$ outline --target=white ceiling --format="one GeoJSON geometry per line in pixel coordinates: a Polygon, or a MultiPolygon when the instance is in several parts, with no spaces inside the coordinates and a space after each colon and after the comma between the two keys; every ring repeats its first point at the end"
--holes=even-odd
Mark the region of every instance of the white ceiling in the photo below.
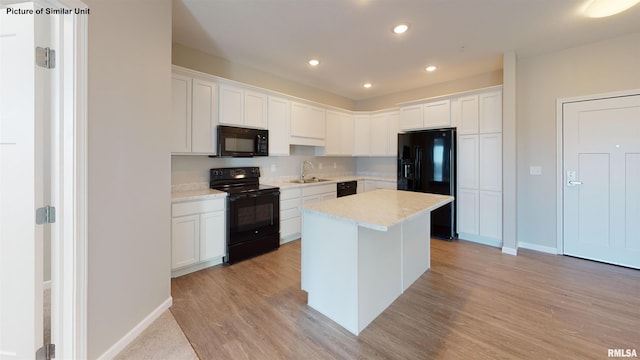
{"type": "Polygon", "coordinates": [[[366,99],[501,69],[503,52],[514,50],[519,58],[535,55],[640,31],[640,4],[617,16],[596,19],[580,16],[580,10],[586,0],[201,0],[173,0],[173,41],[225,59],[355,100],[366,99]],[[409,24],[409,31],[400,37],[392,33],[392,27],[401,22],[409,24]],[[306,61],[315,57],[322,63],[316,68],[310,67],[306,61]],[[428,73],[423,69],[430,64],[438,66],[437,72],[428,73]],[[364,89],[361,85],[365,82],[373,82],[373,88],[364,89]]]}

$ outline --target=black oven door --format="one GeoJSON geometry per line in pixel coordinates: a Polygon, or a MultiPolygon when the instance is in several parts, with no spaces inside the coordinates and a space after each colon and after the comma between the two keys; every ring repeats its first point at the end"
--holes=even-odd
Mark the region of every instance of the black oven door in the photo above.
{"type": "Polygon", "coordinates": [[[279,191],[274,191],[260,194],[234,194],[229,196],[229,235],[228,244],[231,245],[252,241],[270,235],[279,234],[279,191]]]}

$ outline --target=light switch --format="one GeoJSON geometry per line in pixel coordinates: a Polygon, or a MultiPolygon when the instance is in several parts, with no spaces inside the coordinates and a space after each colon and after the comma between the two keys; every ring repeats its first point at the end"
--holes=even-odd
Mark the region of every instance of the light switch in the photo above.
{"type": "Polygon", "coordinates": [[[537,176],[542,175],[542,167],[540,166],[530,166],[530,175],[534,175],[537,176]]]}

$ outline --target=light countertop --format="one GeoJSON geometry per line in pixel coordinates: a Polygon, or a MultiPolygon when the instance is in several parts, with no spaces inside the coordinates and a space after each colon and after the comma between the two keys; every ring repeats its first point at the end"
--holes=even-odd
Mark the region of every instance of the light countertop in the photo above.
{"type": "MultiPolygon", "coordinates": [[[[208,183],[202,183],[188,184],[174,186],[175,190],[171,194],[172,202],[176,202],[187,201],[212,199],[225,197],[227,193],[218,190],[208,189],[208,183]]],[[[287,180],[270,178],[260,182],[264,184],[279,187],[282,189],[291,189],[304,187],[308,187],[326,184],[334,184],[345,181],[364,180],[377,180],[382,181],[395,182],[396,178],[376,176],[362,176],[353,175],[349,176],[342,176],[320,177],[329,181],[302,183],[298,183],[287,180]]]]}
{"type": "Polygon", "coordinates": [[[227,195],[227,193],[222,191],[206,188],[208,189],[199,189],[184,191],[172,192],[171,194],[172,202],[176,202],[198,200],[208,200],[212,199],[225,198],[227,195]]]}
{"type": "Polygon", "coordinates": [[[335,218],[354,222],[361,226],[375,230],[384,231],[393,226],[419,214],[436,209],[454,200],[453,196],[395,190],[380,189],[372,191],[301,206],[302,212],[310,212],[335,218]]]}

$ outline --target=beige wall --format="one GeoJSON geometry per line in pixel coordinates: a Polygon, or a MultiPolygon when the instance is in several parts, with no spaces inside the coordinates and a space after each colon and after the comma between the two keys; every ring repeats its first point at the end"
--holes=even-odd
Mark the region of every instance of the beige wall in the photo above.
{"type": "Polygon", "coordinates": [[[499,85],[502,85],[502,70],[498,70],[490,73],[481,74],[466,78],[458,79],[446,82],[409,90],[379,97],[358,101],[355,103],[355,110],[370,111],[395,107],[400,103],[440,96],[499,85]]]}
{"type": "Polygon", "coordinates": [[[354,102],[350,99],[285,79],[253,68],[230,62],[224,59],[178,44],[173,44],[172,49],[172,63],[176,65],[236,81],[286,94],[340,108],[351,110],[354,108],[354,102]]]}
{"type": "Polygon", "coordinates": [[[517,75],[517,130],[518,240],[520,244],[525,243],[556,248],[556,186],[557,182],[556,165],[556,99],[640,88],[640,33],[626,36],[530,58],[519,59],[517,75]],[[532,164],[542,166],[543,172],[542,176],[529,176],[529,168],[532,164]]]}
{"type": "Polygon", "coordinates": [[[170,138],[171,6],[171,0],[85,0],[90,9],[88,36],[88,262],[88,358],[94,359],[103,354],[170,297],[170,138]]]}

